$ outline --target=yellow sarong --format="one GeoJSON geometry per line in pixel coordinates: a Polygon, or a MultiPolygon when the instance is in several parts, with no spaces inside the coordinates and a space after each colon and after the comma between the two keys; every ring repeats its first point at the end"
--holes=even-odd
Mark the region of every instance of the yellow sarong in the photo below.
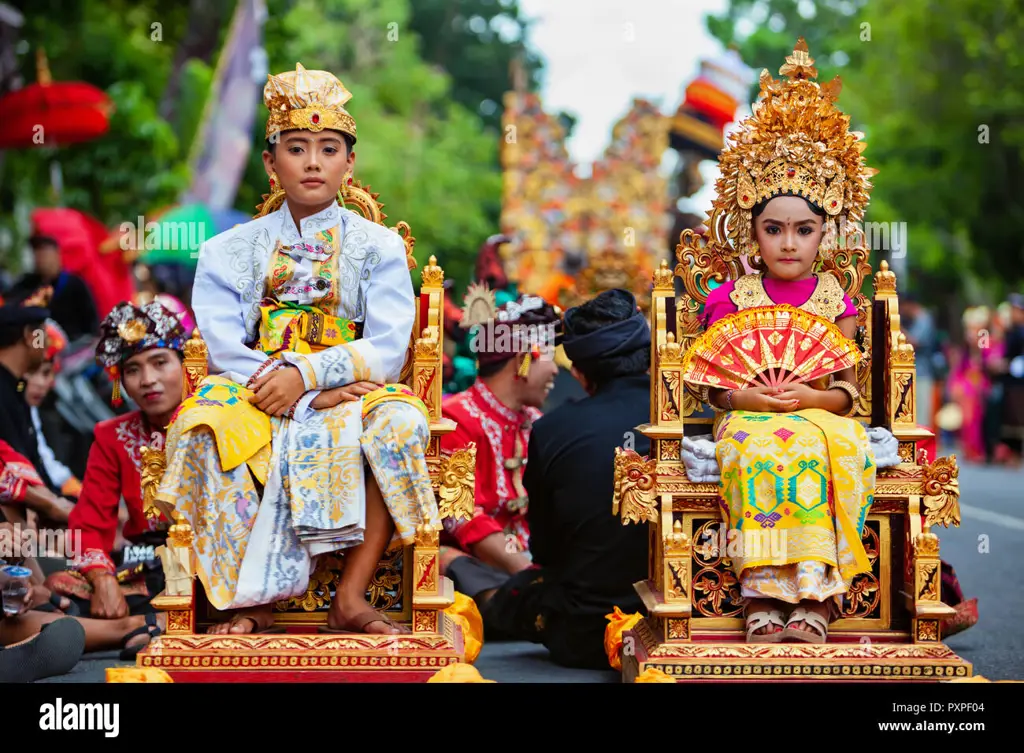
{"type": "Polygon", "coordinates": [[[866,517],[873,500],[875,466],[864,427],[858,422],[816,408],[789,413],[761,413],[736,410],[725,415],[716,429],[718,461],[721,469],[720,491],[728,513],[727,527],[730,535],[728,556],[742,585],[769,597],[792,601],[812,597],[819,599],[844,593],[856,575],[872,571],[861,537],[866,517]]]}

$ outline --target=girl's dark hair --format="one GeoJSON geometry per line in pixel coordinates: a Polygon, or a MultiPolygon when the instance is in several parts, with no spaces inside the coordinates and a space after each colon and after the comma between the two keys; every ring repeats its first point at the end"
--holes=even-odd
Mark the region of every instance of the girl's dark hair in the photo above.
{"type": "Polygon", "coordinates": [[[813,213],[823,218],[827,216],[825,210],[813,203],[805,197],[789,192],[760,201],[752,209],[752,219],[757,219],[765,210],[768,204],[776,198],[787,196],[795,196],[804,200],[813,213]]]}

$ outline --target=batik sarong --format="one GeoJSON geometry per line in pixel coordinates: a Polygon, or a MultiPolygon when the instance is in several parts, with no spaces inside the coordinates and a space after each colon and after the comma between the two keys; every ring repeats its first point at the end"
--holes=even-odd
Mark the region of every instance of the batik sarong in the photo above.
{"type": "Polygon", "coordinates": [[[765,413],[734,411],[724,415],[716,429],[716,452],[721,471],[720,491],[730,542],[729,556],[745,597],[778,599],[792,604],[804,599],[821,600],[846,593],[855,576],[872,570],[861,538],[868,509],[872,505],[876,467],[863,424],[816,408],[789,413],[765,413]]]}

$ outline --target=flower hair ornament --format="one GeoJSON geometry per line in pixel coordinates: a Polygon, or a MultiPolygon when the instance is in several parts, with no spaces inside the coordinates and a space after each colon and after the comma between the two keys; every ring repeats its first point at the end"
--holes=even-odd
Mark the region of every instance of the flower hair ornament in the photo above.
{"type": "Polygon", "coordinates": [[[156,300],[139,307],[125,301],[117,305],[101,324],[101,335],[96,352],[96,361],[107,373],[113,382],[112,404],[119,407],[123,402],[120,390],[121,368],[124,361],[133,356],[152,349],[165,348],[182,352],[187,335],[179,317],[156,300]]]}
{"type": "Polygon", "coordinates": [[[561,310],[537,296],[524,294],[498,307],[496,293],[485,283],[473,283],[467,288],[459,326],[473,332],[473,348],[477,356],[477,364],[501,362],[525,353],[525,357],[517,370],[518,378],[526,378],[532,359],[540,358],[542,345],[558,346],[561,338],[561,310]]]}
{"type": "Polygon", "coordinates": [[[815,82],[818,73],[803,37],[779,71],[784,80],[775,80],[765,68],[760,76],[760,95],[751,115],[738,126],[718,159],[721,175],[708,225],[725,218],[729,238],[739,254],[748,256],[755,252],[752,224],[752,209],[763,201],[786,195],[803,197],[826,213],[822,250],[826,257],[847,236],[848,223],[861,223],[868,204],[872,178],[878,171],[865,165],[862,154],[866,147],[863,133],[848,130],[850,119],[835,106],[842,86],[839,76],[822,86],[815,82]]]}

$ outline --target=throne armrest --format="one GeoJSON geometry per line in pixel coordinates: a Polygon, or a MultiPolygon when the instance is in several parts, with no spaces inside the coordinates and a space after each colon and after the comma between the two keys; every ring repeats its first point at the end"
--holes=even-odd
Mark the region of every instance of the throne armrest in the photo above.
{"type": "Polygon", "coordinates": [[[183,372],[182,399],[186,399],[197,389],[199,385],[208,375],[208,347],[202,339],[198,328],[193,330],[192,337],[186,341],[184,348],[184,356],[182,368],[183,372]]]}
{"type": "Polygon", "coordinates": [[[418,335],[413,342],[413,364],[409,385],[427,407],[432,425],[439,423],[442,419],[441,408],[443,381],[444,294],[444,271],[436,262],[436,257],[432,255],[422,272],[422,282],[416,321],[418,335]]]}

